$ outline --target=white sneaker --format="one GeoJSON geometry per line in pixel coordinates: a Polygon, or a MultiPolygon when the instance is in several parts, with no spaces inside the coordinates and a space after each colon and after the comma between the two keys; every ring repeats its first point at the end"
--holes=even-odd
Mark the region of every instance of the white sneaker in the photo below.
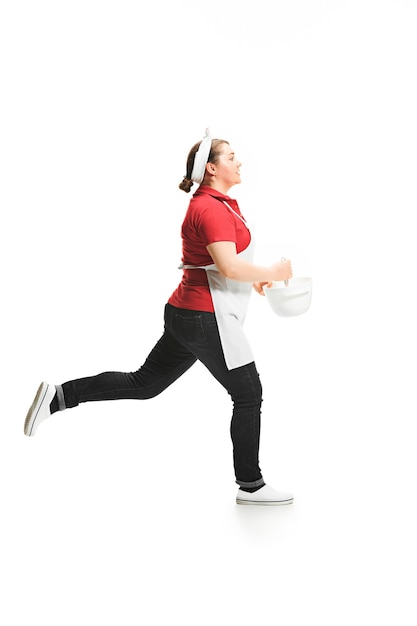
{"type": "Polygon", "coordinates": [[[25,419],[24,428],[24,434],[28,436],[34,436],[37,428],[41,422],[50,417],[50,404],[56,392],[56,387],[45,382],[42,382],[38,389],[37,393],[25,419]]]}
{"type": "Polygon", "coordinates": [[[237,504],[250,505],[268,505],[273,506],[291,504],[293,501],[293,495],[289,493],[282,493],[278,492],[268,485],[265,485],[253,493],[246,492],[240,489],[238,491],[236,499],[237,504]]]}

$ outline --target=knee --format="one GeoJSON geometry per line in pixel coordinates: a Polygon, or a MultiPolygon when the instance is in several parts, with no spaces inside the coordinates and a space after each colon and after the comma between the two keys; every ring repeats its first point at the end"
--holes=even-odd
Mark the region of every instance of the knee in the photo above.
{"type": "Polygon", "coordinates": [[[242,382],[238,393],[234,395],[233,399],[235,404],[246,407],[253,407],[260,408],[262,403],[262,386],[259,375],[255,368],[253,370],[249,370],[248,374],[242,382]]]}
{"type": "Polygon", "coordinates": [[[256,378],[253,379],[252,387],[251,392],[252,390],[252,396],[255,402],[261,404],[262,402],[262,392],[263,394],[262,385],[258,374],[256,372],[256,378]]]}

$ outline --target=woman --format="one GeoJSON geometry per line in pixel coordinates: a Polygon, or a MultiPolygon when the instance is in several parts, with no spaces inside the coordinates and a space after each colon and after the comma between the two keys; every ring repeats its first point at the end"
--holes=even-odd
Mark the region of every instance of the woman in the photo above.
{"type": "Polygon", "coordinates": [[[252,263],[253,243],[249,228],[240,212],[237,202],[227,195],[231,187],[240,183],[240,164],[227,140],[211,139],[207,129],[204,139],[192,148],[187,158],[187,172],[179,187],[188,194],[194,182],[199,185],[190,202],[182,227],[183,257],[181,282],[166,304],[164,333],[138,371],[132,373],[106,372],[96,376],[73,380],[57,386],[42,382],[26,417],[24,433],[33,437],[39,424],[53,413],[76,406],[82,402],[122,399],[148,399],[159,394],[189,369],[199,359],[227,391],[233,400],[231,430],[235,476],[239,488],[236,500],[239,504],[276,505],[292,503],[292,494],[278,492],[265,483],[258,465],[262,388],[251,350],[242,329],[252,285],[261,296],[263,287],[273,281],[282,281],[292,277],[291,263],[287,260],[265,268],[252,263]]]}

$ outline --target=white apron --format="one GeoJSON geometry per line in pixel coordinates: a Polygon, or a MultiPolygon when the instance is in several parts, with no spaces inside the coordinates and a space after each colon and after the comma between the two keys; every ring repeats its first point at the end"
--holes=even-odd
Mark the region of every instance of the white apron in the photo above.
{"type": "MultiPolygon", "coordinates": [[[[236,281],[225,277],[219,272],[214,263],[206,266],[181,265],[179,269],[202,269],[206,271],[211,294],[222,347],[227,367],[229,370],[237,368],[252,362],[254,358],[248,341],[243,331],[243,325],[246,315],[252,288],[251,283],[236,281]]],[[[253,259],[254,243],[252,235],[249,246],[237,255],[251,263],[253,259]]],[[[224,203],[245,225],[249,229],[246,221],[225,202],[224,203]]]]}

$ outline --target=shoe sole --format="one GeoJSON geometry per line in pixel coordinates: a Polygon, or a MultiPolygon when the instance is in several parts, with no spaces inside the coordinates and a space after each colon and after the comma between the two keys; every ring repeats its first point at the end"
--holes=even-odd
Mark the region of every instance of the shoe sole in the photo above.
{"type": "Polygon", "coordinates": [[[41,383],[38,389],[33,402],[27,414],[24,425],[24,434],[28,436],[34,435],[36,431],[34,428],[37,416],[42,405],[44,399],[49,387],[49,385],[45,383],[41,383]]]}
{"type": "Polygon", "coordinates": [[[236,499],[236,503],[240,505],[250,505],[271,506],[275,506],[288,505],[293,503],[293,499],[280,501],[270,501],[262,500],[264,501],[254,500],[250,500],[236,499]]]}

